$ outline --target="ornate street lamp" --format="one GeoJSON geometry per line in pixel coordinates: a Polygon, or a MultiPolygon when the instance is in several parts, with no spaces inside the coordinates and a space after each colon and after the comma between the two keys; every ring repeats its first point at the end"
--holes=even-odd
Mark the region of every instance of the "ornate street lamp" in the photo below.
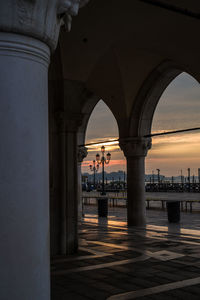
{"type": "Polygon", "coordinates": [[[102,164],[102,193],[100,194],[105,195],[104,180],[104,164],[109,164],[111,158],[111,154],[109,153],[107,153],[106,157],[104,156],[105,152],[105,148],[103,145],[101,148],[102,155],[101,159],[99,154],[96,154],[96,160],[99,165],[102,164]]]}
{"type": "Polygon", "coordinates": [[[99,166],[98,162],[96,163],[94,159],[93,161],[93,165],[89,165],[90,169],[93,173],[93,183],[95,189],[95,175],[98,171],[99,170],[99,166]]]}

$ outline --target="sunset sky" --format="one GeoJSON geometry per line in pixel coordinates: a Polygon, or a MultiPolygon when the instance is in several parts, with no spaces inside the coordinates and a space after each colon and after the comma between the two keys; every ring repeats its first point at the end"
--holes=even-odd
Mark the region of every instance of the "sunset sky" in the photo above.
{"type": "MultiPolygon", "coordinates": [[[[200,127],[200,87],[198,82],[186,73],[182,73],[170,84],[163,94],[156,109],[153,120],[152,133],[172,130],[200,127]]],[[[197,169],[200,168],[200,130],[195,132],[185,133],[152,138],[152,148],[148,153],[146,160],[146,174],[150,174],[158,168],[161,170],[161,174],[168,176],[174,175],[175,176],[180,175],[181,168],[185,176],[187,173],[187,168],[191,167],[191,175],[197,175],[197,169]]],[[[110,110],[102,100],[96,106],[90,118],[86,134],[86,143],[117,138],[118,138],[118,129],[116,121],[110,110]]],[[[109,150],[112,156],[110,164],[106,168],[107,172],[122,170],[126,170],[126,161],[122,152],[117,145],[106,146],[106,154],[109,150]]],[[[100,146],[88,148],[89,152],[83,163],[82,172],[89,172],[89,166],[98,151],[100,155],[100,146]]]]}

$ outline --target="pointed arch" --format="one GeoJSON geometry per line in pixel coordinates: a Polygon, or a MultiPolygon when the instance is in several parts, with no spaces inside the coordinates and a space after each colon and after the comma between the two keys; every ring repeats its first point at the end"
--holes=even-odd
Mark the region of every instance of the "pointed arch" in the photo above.
{"type": "Polygon", "coordinates": [[[152,72],[149,76],[144,82],[138,93],[133,105],[130,119],[129,124],[129,136],[142,136],[147,135],[151,133],[151,126],[154,113],[157,105],[162,94],[167,87],[183,70],[176,64],[172,62],[165,61],[152,71],[152,72]]]}
{"type": "Polygon", "coordinates": [[[92,139],[96,139],[100,140],[105,139],[109,139],[110,137],[114,137],[119,136],[119,131],[117,121],[115,117],[110,109],[105,102],[101,99],[100,99],[93,109],[87,124],[86,137],[87,138],[92,139]],[[90,132],[94,129],[92,127],[95,122],[95,137],[94,134],[90,137],[87,136],[89,130],[90,132]]]}
{"type": "Polygon", "coordinates": [[[170,83],[179,75],[183,72],[185,72],[190,75],[199,82],[198,78],[189,70],[187,70],[176,63],[169,61],[165,61],[155,68],[144,82],[138,93],[133,105],[132,110],[131,116],[129,122],[129,136],[143,136],[147,135],[151,133],[151,129],[154,113],[161,96],[170,83]]]}
{"type": "Polygon", "coordinates": [[[97,96],[91,93],[87,99],[82,106],[81,115],[82,113],[82,123],[78,130],[78,135],[77,133],[78,139],[78,145],[82,145],[86,143],[85,142],[86,132],[89,120],[96,106],[99,102],[99,101],[103,101],[110,111],[115,120],[117,125],[118,131],[119,133],[119,123],[112,109],[105,99],[102,100],[99,96],[97,96]]]}

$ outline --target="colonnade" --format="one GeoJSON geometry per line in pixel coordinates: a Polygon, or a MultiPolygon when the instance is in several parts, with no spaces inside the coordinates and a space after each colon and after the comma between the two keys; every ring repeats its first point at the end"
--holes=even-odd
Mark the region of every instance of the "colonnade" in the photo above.
{"type": "MultiPolygon", "coordinates": [[[[50,54],[54,52],[56,48],[61,24],[65,22],[70,25],[71,15],[76,14],[79,6],[89,1],[77,0],[15,1],[1,0],[0,5],[0,135],[1,140],[0,149],[0,199],[1,203],[0,218],[0,298],[6,300],[50,300],[50,255],[69,254],[74,253],[78,247],[78,221],[81,217],[81,163],[87,152],[85,148],[78,149],[78,134],[83,122],[82,104],[86,102],[88,95],[84,93],[84,84],[80,81],[70,81],[70,85],[75,87],[71,93],[63,96],[62,103],[58,101],[62,93],[50,100],[48,94],[48,69],[50,61],[50,54]],[[57,102],[52,111],[48,108],[51,101],[57,102]],[[76,89],[80,89],[78,93],[74,96],[76,89]],[[79,98],[83,91],[84,97],[79,98]],[[69,105],[64,105],[67,100],[69,105]]],[[[120,137],[120,146],[127,160],[128,208],[128,226],[145,226],[144,171],[145,157],[151,146],[151,140],[137,135],[131,135],[127,126],[126,138],[120,137]]],[[[122,106],[124,100],[116,102],[111,89],[117,87],[113,80],[111,85],[108,84],[108,98],[122,106]]],[[[126,118],[118,112],[121,125],[130,123],[130,119],[126,118]]],[[[62,74],[58,81],[68,81],[62,74]]],[[[88,40],[81,37],[85,46],[88,40]]],[[[141,118],[137,114],[136,118],[139,123],[141,118]]],[[[62,85],[56,88],[65,90],[62,85]]],[[[139,132],[135,125],[134,132],[139,132]]],[[[89,61],[90,54],[86,54],[89,61]]],[[[92,59],[90,69],[92,73],[92,59]]],[[[128,110],[132,110],[130,103],[128,110]]],[[[141,112],[144,107],[141,103],[141,112]]],[[[149,117],[148,124],[152,121],[149,117]]],[[[83,78],[84,71],[81,70],[83,78]]],[[[149,95],[148,91],[145,96],[149,95]]]]}

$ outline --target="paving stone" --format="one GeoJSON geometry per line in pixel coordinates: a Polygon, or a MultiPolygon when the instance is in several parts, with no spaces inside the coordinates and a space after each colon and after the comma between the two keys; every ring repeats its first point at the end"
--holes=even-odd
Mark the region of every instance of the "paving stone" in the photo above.
{"type": "Polygon", "coordinates": [[[183,268],[183,270],[187,270],[188,272],[192,272],[197,275],[200,274],[200,272],[199,268],[198,268],[194,266],[187,266],[183,268]]]}
{"type": "MultiPolygon", "coordinates": [[[[114,278],[108,278],[107,281],[108,282],[114,286],[121,287],[119,288],[123,290],[123,292],[126,291],[131,291],[140,289],[140,286],[139,286],[134,283],[127,280],[124,280],[124,279],[120,281],[114,278]]],[[[105,279],[104,280],[105,282],[105,279]]]]}
{"type": "MultiPolygon", "coordinates": [[[[171,296],[173,295],[168,294],[168,292],[164,293],[159,293],[148,296],[147,297],[148,299],[163,300],[175,300],[178,298],[176,297],[171,296]]],[[[140,297],[142,298],[138,298],[141,300],[142,300],[143,297],[140,297]]],[[[187,299],[182,299],[185,300],[187,299]]]]}
{"type": "Polygon", "coordinates": [[[178,269],[176,273],[160,272],[159,271],[159,276],[158,274],[156,275],[161,277],[161,278],[165,278],[170,280],[171,281],[178,281],[183,280],[183,277],[185,277],[181,275],[178,271],[178,269]]]}
{"type": "Polygon", "coordinates": [[[67,292],[67,299],[66,297],[66,293],[57,293],[53,292],[52,294],[51,292],[51,299],[62,300],[68,300],[66,299],[71,300],[71,299],[78,300],[87,300],[92,298],[85,297],[80,295],[76,293],[67,292]]]}
{"type": "MultiPolygon", "coordinates": [[[[139,297],[140,300],[148,300],[155,299],[149,296],[145,296],[143,297],[139,297]]],[[[161,299],[160,298],[160,300],[161,300],[161,299]]]]}
{"type": "MultiPolygon", "coordinates": [[[[103,300],[112,295],[144,289],[187,279],[200,277],[200,239],[195,236],[192,230],[190,235],[189,228],[193,229],[194,225],[200,236],[200,219],[198,214],[197,216],[198,220],[194,221],[194,216],[188,218],[189,215],[184,215],[184,221],[188,222],[183,231],[187,229],[186,234],[180,234],[180,226],[183,226],[183,220],[179,227],[172,225],[168,226],[167,220],[162,211],[148,211],[150,224],[147,230],[142,229],[132,228],[127,230],[126,227],[117,227],[117,221],[124,216],[122,211],[116,210],[115,228],[109,226],[105,227],[87,223],[82,225],[82,229],[79,233],[82,242],[88,251],[81,251],[77,254],[70,256],[71,261],[61,262],[63,260],[69,257],[62,256],[60,262],[52,261],[52,271],[67,269],[73,269],[74,272],[65,274],[61,276],[53,274],[51,283],[52,295],[51,300],[77,300],[82,299],[103,300]],[[177,254],[186,254],[185,256],[165,261],[156,258],[156,253],[165,250],[177,254]],[[136,258],[136,262],[110,266],[97,269],[96,266],[101,267],[102,264],[123,261],[132,258],[136,258]],[[145,250],[154,252],[155,256],[143,261],[137,261],[145,250]],[[109,256],[94,258],[89,249],[111,254],[109,256]],[[78,256],[92,255],[90,259],[84,259],[76,260],[78,256]],[[91,266],[94,269],[82,271],[79,267],[91,266]],[[134,249],[122,249],[116,248],[120,245],[126,247],[131,247],[134,249]],[[98,241],[98,244],[90,243],[90,241],[98,241]],[[106,243],[114,245],[112,247],[104,245],[106,243]],[[190,244],[194,242],[197,244],[190,244]],[[137,248],[138,252],[134,250],[137,248]]],[[[200,284],[192,286],[187,286],[179,289],[138,297],[143,300],[149,299],[170,300],[180,299],[185,300],[192,300],[199,299],[200,291],[200,284]]],[[[91,207],[91,211],[95,209],[91,207]]]]}
{"type": "MultiPolygon", "coordinates": [[[[104,273],[104,269],[100,270],[96,270],[95,274],[95,278],[96,280],[100,280],[107,277],[111,277],[109,276],[111,275],[105,272],[104,273]]],[[[85,271],[84,274],[85,278],[94,278],[94,273],[90,271],[85,271]]]]}
{"type": "Polygon", "coordinates": [[[130,279],[129,282],[133,284],[142,288],[148,288],[152,287],[157,286],[157,283],[153,281],[147,280],[146,280],[143,278],[133,277],[131,281],[130,279]]]}
{"type": "Polygon", "coordinates": [[[158,283],[156,284],[158,285],[167,284],[172,282],[172,280],[170,279],[161,277],[156,275],[156,276],[153,277],[154,282],[158,283]]]}
{"type": "Polygon", "coordinates": [[[200,296],[200,287],[199,287],[195,285],[193,286],[186,287],[181,290],[183,290],[187,292],[192,294],[193,296],[193,294],[199,296],[200,296]]]}
{"type": "Polygon", "coordinates": [[[84,285],[81,283],[77,283],[75,292],[77,291],[79,295],[83,296],[87,298],[94,299],[100,299],[98,300],[106,299],[109,295],[110,297],[111,293],[106,291],[106,290],[103,291],[99,289],[86,284],[84,285]]]}
{"type": "Polygon", "coordinates": [[[93,286],[93,287],[98,289],[101,290],[112,293],[113,294],[118,294],[123,292],[123,289],[119,288],[119,282],[117,286],[117,283],[116,286],[111,284],[111,282],[108,283],[104,281],[97,281],[92,285],[89,286],[93,286]]]}
{"type": "Polygon", "coordinates": [[[168,294],[172,296],[177,298],[178,299],[191,300],[189,299],[195,300],[199,300],[199,296],[192,294],[184,290],[180,289],[174,289],[176,290],[169,291],[168,294]]]}

